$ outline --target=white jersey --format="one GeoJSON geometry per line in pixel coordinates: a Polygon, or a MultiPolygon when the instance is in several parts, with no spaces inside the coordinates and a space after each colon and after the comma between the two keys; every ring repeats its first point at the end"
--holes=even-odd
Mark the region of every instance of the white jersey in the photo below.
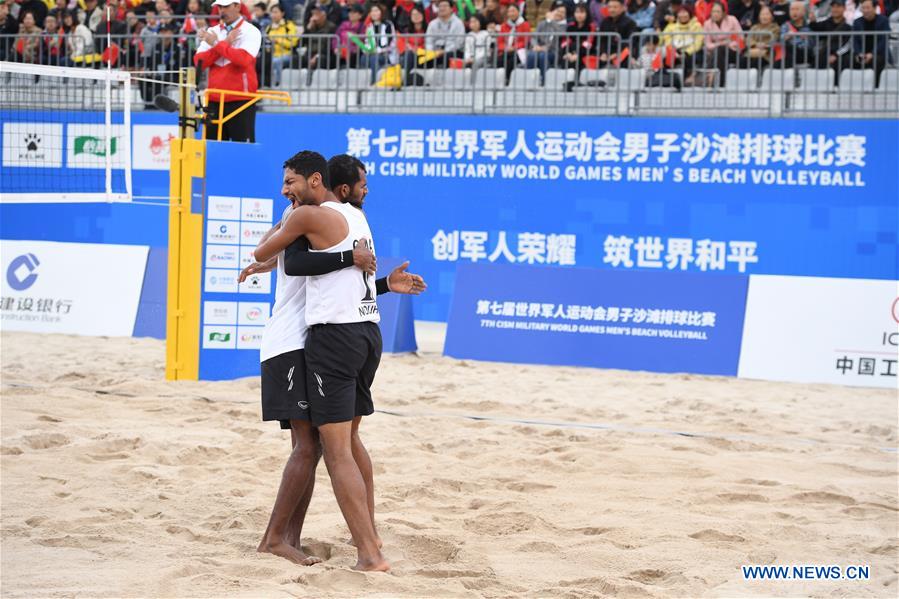
{"type": "MultiPolygon", "coordinates": [[[[317,324],[333,324],[363,322],[379,322],[380,318],[376,300],[375,278],[354,266],[322,275],[308,277],[306,287],[306,323],[310,326],[317,324]]],[[[311,251],[330,252],[339,252],[353,249],[357,239],[365,238],[372,242],[371,251],[375,253],[370,229],[365,216],[361,210],[351,205],[331,201],[321,204],[322,208],[335,210],[345,218],[349,230],[347,236],[338,244],[330,248],[311,251]]]]}
{"type": "MultiPolygon", "coordinates": [[[[277,258],[275,301],[271,316],[266,325],[261,342],[260,361],[263,362],[273,357],[292,351],[304,348],[307,329],[305,318],[307,276],[286,276],[284,264],[285,254],[283,250],[277,258]]],[[[281,226],[293,209],[289,205],[282,215],[281,226]]]]}

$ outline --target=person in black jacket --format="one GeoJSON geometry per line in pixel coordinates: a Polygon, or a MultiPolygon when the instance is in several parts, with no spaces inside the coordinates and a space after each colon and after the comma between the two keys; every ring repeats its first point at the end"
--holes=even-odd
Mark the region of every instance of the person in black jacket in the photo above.
{"type": "Polygon", "coordinates": [[[323,11],[327,20],[334,24],[335,28],[343,19],[343,7],[335,0],[310,0],[306,5],[303,21],[304,27],[308,27],[311,18],[315,9],[319,9],[323,11]]]}
{"type": "Polygon", "coordinates": [[[813,32],[833,34],[819,37],[816,47],[817,52],[816,65],[818,69],[831,68],[835,70],[835,85],[839,84],[840,74],[843,69],[850,68],[851,64],[852,46],[851,28],[844,17],[845,9],[845,0],[831,0],[830,12],[831,16],[825,20],[810,23],[809,27],[813,32]]]}
{"type": "Polygon", "coordinates": [[[729,13],[739,21],[743,30],[748,31],[754,24],[758,22],[758,15],[761,6],[759,0],[731,0],[729,4],[729,13]]]}
{"type": "Polygon", "coordinates": [[[627,49],[629,54],[634,53],[629,47],[631,35],[638,31],[638,26],[626,13],[626,8],[621,0],[609,0],[607,7],[610,16],[603,20],[599,28],[600,34],[616,34],[620,35],[620,41],[612,36],[600,36],[598,46],[599,62],[601,66],[609,64],[627,66],[630,57],[622,57],[623,50],[627,49]]]}
{"type": "Polygon", "coordinates": [[[854,68],[875,70],[875,85],[879,86],[881,74],[886,65],[891,61],[889,46],[890,26],[888,18],[877,13],[874,0],[860,0],[859,5],[862,16],[854,20],[852,28],[855,34],[853,38],[854,68]]]}
{"type": "Polygon", "coordinates": [[[561,48],[564,67],[577,69],[578,73],[575,79],[579,76],[579,72],[584,66],[584,57],[596,54],[596,29],[592,22],[588,8],[585,3],[579,3],[575,5],[573,20],[568,25],[567,31],[570,35],[562,42],[561,48]]]}

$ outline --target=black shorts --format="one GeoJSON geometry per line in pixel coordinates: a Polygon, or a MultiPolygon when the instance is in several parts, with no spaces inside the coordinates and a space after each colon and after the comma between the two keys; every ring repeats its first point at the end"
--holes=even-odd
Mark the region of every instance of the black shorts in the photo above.
{"type": "Polygon", "coordinates": [[[309,328],[305,347],[306,357],[308,393],[312,424],[317,427],[323,424],[351,421],[355,416],[366,416],[372,414],[374,410],[371,392],[371,386],[381,358],[382,346],[381,332],[377,323],[369,322],[316,325],[309,328]]]}
{"type": "Polygon", "coordinates": [[[304,350],[298,349],[271,358],[261,363],[262,421],[279,420],[282,429],[290,430],[290,419],[310,421],[310,412],[307,397],[306,370],[304,350]]]}

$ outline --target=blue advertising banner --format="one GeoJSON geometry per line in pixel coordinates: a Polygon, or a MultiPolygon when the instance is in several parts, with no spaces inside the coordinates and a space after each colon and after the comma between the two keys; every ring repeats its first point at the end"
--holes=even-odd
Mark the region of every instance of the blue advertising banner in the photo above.
{"type": "Polygon", "coordinates": [[[523,363],[581,366],[662,372],[682,372],[733,376],[737,375],[749,276],[743,275],[704,276],[696,273],[629,272],[578,268],[563,269],[534,266],[490,264],[459,264],[444,353],[456,358],[523,363]]]}
{"type": "Polygon", "coordinates": [[[427,277],[430,291],[416,303],[416,318],[446,321],[457,264],[471,263],[576,266],[620,271],[683,272],[703,274],[761,274],[896,279],[899,180],[896,176],[899,121],[838,120],[680,119],[569,117],[505,117],[386,115],[267,115],[263,130],[294,131],[293,135],[276,139],[265,133],[273,156],[287,156],[300,147],[313,147],[328,155],[349,151],[368,165],[370,194],[365,207],[382,252],[410,257],[413,268],[427,277]],[[290,129],[299,117],[303,126],[290,129]]]}
{"type": "MultiPolygon", "coordinates": [[[[261,113],[257,119],[257,138],[266,149],[264,170],[238,163],[225,165],[228,184],[251,186],[246,197],[278,198],[281,162],[300,149],[315,148],[327,156],[348,151],[368,165],[370,191],[366,209],[381,255],[406,256],[429,283],[428,293],[415,300],[416,319],[446,321],[458,263],[519,264],[629,271],[785,275],[896,280],[899,215],[899,122],[894,120],[680,119],[534,116],[324,115],[261,113]]],[[[60,219],[47,220],[44,206],[2,205],[2,238],[165,244],[166,211],[144,206],[76,205],[60,219]],[[129,226],[140,219],[144,230],[129,226]]],[[[167,172],[138,169],[139,164],[159,167],[171,115],[134,114],[135,194],[167,195],[167,172]]]]}

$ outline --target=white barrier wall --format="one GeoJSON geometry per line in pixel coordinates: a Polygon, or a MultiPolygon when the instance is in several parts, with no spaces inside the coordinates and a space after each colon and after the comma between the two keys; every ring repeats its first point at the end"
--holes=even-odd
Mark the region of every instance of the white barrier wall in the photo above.
{"type": "Polygon", "coordinates": [[[2,296],[0,302],[2,330],[106,336],[131,336],[134,331],[149,250],[148,246],[3,240],[0,244],[2,260],[2,296]]]}
{"type": "Polygon", "coordinates": [[[812,383],[831,383],[844,385],[897,388],[899,323],[899,281],[754,275],[750,277],[738,377],[812,383]]]}

